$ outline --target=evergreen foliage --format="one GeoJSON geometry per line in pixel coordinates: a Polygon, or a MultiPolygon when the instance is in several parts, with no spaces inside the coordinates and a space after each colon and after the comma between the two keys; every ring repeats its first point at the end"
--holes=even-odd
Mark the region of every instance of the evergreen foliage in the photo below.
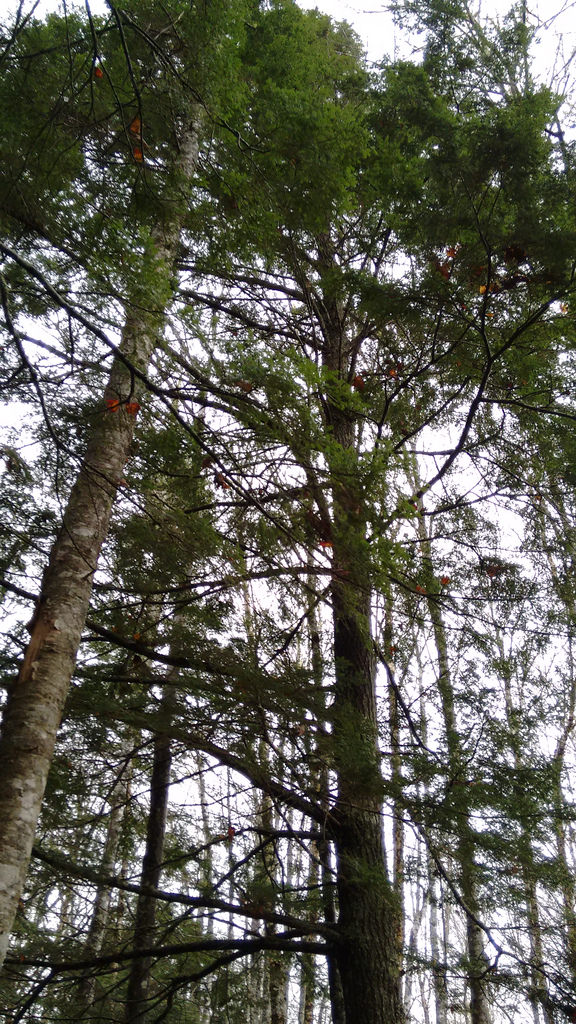
{"type": "Polygon", "coordinates": [[[377,1024],[413,1020],[552,1023],[576,1017],[576,930],[572,770],[576,708],[574,571],[574,156],[563,96],[540,84],[530,67],[535,31],[523,6],[498,22],[480,21],[464,3],[416,0],[396,5],[398,21],[422,34],[421,57],[368,65],[352,29],[288,0],[205,2],[130,0],[97,16],[82,8],[7,22],[2,32],[0,229],[2,328],[0,395],[23,428],[1,441],[0,577],[3,637],[0,671],[8,708],[61,516],[91,440],[113,416],[132,417],[134,437],[94,579],[94,587],[0,989],[6,1019],[275,1024],[377,1024]],[[150,364],[120,346],[121,327],[142,318],[155,338],[150,364]],[[179,146],[191,124],[198,133],[199,159],[191,182],[180,173],[179,146]],[[179,239],[172,267],[159,252],[159,228],[178,211],[179,239]],[[106,381],[113,357],[129,370],[130,394],[112,398],[106,381]]]}

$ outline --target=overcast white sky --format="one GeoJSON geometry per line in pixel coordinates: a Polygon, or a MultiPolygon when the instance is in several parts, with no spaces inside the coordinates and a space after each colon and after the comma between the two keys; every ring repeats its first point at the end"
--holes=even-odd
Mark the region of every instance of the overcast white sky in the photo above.
{"type": "MultiPolygon", "coordinates": [[[[360,37],[370,58],[377,61],[386,55],[393,56],[402,45],[385,2],[338,0],[298,0],[299,6],[306,9],[317,8],[338,20],[346,20],[352,24],[360,37]]],[[[529,0],[528,5],[529,14],[542,26],[536,51],[542,77],[549,81],[550,68],[558,70],[562,63],[570,60],[576,48],[576,0],[529,0]],[[557,56],[559,45],[561,49],[561,57],[557,56]]],[[[513,0],[470,0],[470,9],[484,17],[497,19],[507,13],[513,5],[513,0]]]]}
{"type": "Polygon", "coordinates": [[[395,51],[395,30],[392,17],[388,12],[384,3],[351,3],[346,0],[298,0],[299,6],[305,9],[317,8],[337,20],[345,20],[352,24],[360,37],[370,58],[374,60],[379,60],[385,55],[392,56],[395,51]]]}
{"type": "MultiPolygon", "coordinates": [[[[305,9],[317,8],[338,20],[346,20],[354,26],[371,60],[378,61],[384,56],[394,56],[401,47],[401,40],[388,11],[388,3],[383,0],[296,0],[305,9]]],[[[576,0],[528,0],[528,9],[531,16],[537,18],[543,27],[538,53],[538,62],[543,79],[549,80],[550,68],[558,68],[562,63],[570,60],[576,48],[576,0]],[[559,59],[557,53],[560,36],[563,56],[559,59]]],[[[513,6],[513,0],[469,0],[470,9],[484,17],[497,18],[505,13],[513,6]]],[[[38,13],[58,9],[61,5],[60,0],[39,0],[38,13]]],[[[16,8],[16,0],[0,0],[0,15],[16,8]]],[[[91,9],[96,12],[105,9],[105,0],[90,0],[91,9]]],[[[35,0],[30,0],[25,9],[32,7],[35,0]]],[[[77,5],[81,6],[81,0],[76,0],[77,5]]]]}

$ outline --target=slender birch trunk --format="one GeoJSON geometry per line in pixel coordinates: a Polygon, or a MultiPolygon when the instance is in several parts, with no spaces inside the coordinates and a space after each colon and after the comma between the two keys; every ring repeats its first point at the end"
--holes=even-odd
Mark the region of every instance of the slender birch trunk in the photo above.
{"type": "Polygon", "coordinates": [[[436,1024],[447,1024],[448,1018],[448,996],[445,941],[445,935],[442,936],[442,946],[439,931],[439,906],[438,893],[433,860],[428,854],[427,863],[429,910],[430,947],[431,953],[436,1024]]]}
{"type": "Polygon", "coordinates": [[[129,308],[118,353],[113,362],[104,397],[102,413],[92,428],[85,457],[69,498],[61,528],[52,549],[32,625],[30,642],[5,710],[0,748],[0,818],[3,827],[0,837],[0,966],[5,956],[19,898],[23,888],[57,734],[76,661],[101,548],[107,534],[112,507],[130,450],[135,424],[135,414],[143,386],[132,370],[145,373],[161,332],[180,235],[186,212],[185,198],[198,160],[198,128],[194,121],[183,135],[176,167],[178,178],[172,203],[159,204],[157,225],[151,230],[149,251],[143,259],[142,283],[133,290],[137,300],[129,308]]]}
{"type": "MultiPolygon", "coordinates": [[[[396,922],[396,944],[403,962],[403,952],[405,941],[404,860],[404,848],[405,842],[402,794],[403,781],[402,774],[401,723],[398,700],[395,666],[392,661],[388,663],[389,683],[388,688],[389,730],[391,749],[390,765],[391,773],[391,780],[394,792],[392,834],[393,887],[398,907],[396,922]]],[[[384,636],[385,648],[388,652],[392,646],[392,601],[386,597],[384,636]]]]}

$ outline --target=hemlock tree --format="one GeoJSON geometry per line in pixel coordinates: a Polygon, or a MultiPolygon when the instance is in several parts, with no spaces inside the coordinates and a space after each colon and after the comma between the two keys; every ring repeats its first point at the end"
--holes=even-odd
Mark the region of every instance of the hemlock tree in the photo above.
{"type": "MultiPolygon", "coordinates": [[[[453,479],[454,469],[484,447],[498,380],[527,366],[536,343],[542,364],[554,359],[554,346],[543,341],[558,322],[554,303],[570,293],[573,228],[567,221],[567,181],[556,172],[550,134],[557,103],[546,91],[512,78],[513,57],[525,44],[520,24],[499,39],[500,60],[482,67],[482,91],[471,55],[452,43],[455,71],[432,37],[425,66],[393,65],[369,101],[357,77],[342,75],[329,101],[293,114],[290,93],[282,88],[290,55],[280,33],[257,35],[259,55],[267,44],[279,79],[257,80],[253,115],[260,135],[275,141],[258,162],[270,199],[261,222],[265,260],[231,272],[228,297],[220,285],[203,301],[238,323],[266,333],[278,357],[238,353],[238,378],[267,394],[267,415],[281,405],[274,427],[299,467],[318,543],[332,552],[330,599],[333,616],[334,697],[330,710],[332,761],[339,791],[333,810],[341,932],[340,971],[349,1018],[378,1019],[399,1014],[394,896],[386,873],[380,823],[384,790],[375,725],[374,649],[370,626],[372,594],[393,585],[438,602],[442,585],[420,555],[421,569],[409,565],[397,540],[403,520],[443,511],[433,486],[453,479]],[[425,455],[430,427],[449,430],[442,455],[414,491],[406,451],[420,441],[425,455]],[[280,357],[312,388],[312,415],[296,387],[273,394],[273,373],[280,357]],[[537,209],[545,196],[562,240],[537,209]],[[347,116],[354,117],[354,146],[346,132],[347,116]]],[[[470,979],[477,979],[472,1019],[484,1022],[489,1016],[481,979],[486,973],[479,905],[471,882],[477,835],[461,836],[462,896],[469,937],[470,979]]],[[[229,173],[228,182],[256,237],[258,211],[250,207],[251,192],[229,173]]],[[[447,718],[449,764],[461,744],[447,718]]],[[[439,684],[447,717],[449,681],[440,663],[439,684]]],[[[439,36],[455,27],[436,18],[439,36]]],[[[186,293],[201,303],[200,287],[186,293]]],[[[422,556],[422,536],[414,539],[422,556]]],[[[468,814],[461,799],[458,814],[468,814]]]]}
{"type": "MultiPolygon", "coordinates": [[[[210,89],[210,77],[231,69],[227,45],[217,48],[221,63],[217,68],[204,59],[207,39],[227,28],[236,11],[227,5],[213,21],[203,11],[176,4],[166,10],[140,4],[133,11],[111,8],[110,25],[96,24],[93,19],[55,18],[14,35],[7,47],[6,93],[17,106],[3,157],[12,167],[3,212],[9,228],[45,238],[55,254],[75,252],[78,243],[88,282],[92,269],[106,278],[106,266],[93,264],[93,248],[110,244],[109,257],[130,250],[131,274],[118,276],[126,319],[118,346],[75,306],[38,263],[30,264],[19,248],[3,243],[3,256],[31,279],[70,320],[71,337],[78,322],[114,352],[101,404],[94,415],[85,455],[66,508],[62,526],[50,554],[31,628],[31,640],[5,710],[1,751],[2,777],[0,803],[4,825],[0,850],[0,956],[4,956],[15,910],[24,880],[54,744],[88,608],[94,573],[108,526],[111,508],[130,450],[146,372],[162,330],[199,153],[201,128],[200,95],[210,89]],[[178,62],[196,67],[176,93],[178,62]],[[67,205],[72,231],[54,213],[58,201],[67,205]],[[40,192],[53,193],[47,215],[39,205],[40,192]],[[43,79],[43,98],[36,96],[38,76],[43,79]],[[162,38],[161,62],[156,40],[162,38]]],[[[3,291],[6,326],[24,364],[27,360],[6,284],[3,291]]]]}
{"type": "MultiPolygon", "coordinates": [[[[236,122],[213,121],[196,171],[197,191],[169,180],[171,149],[165,125],[189,117],[198,141],[199,100],[211,96],[203,80],[189,88],[186,39],[196,42],[202,18],[184,34],[185,5],[128,8],[102,25],[53,21],[34,32],[65,32],[64,56],[74,55],[77,37],[109,47],[85,81],[91,96],[106,78],[116,114],[120,84],[127,81],[128,109],[115,138],[97,106],[81,129],[118,176],[118,197],[100,220],[82,212],[99,182],[95,155],[78,169],[78,116],[61,86],[66,115],[47,122],[64,138],[60,186],[90,238],[113,235],[118,267],[95,257],[93,242],[75,266],[59,215],[41,231],[29,204],[47,169],[41,164],[27,194],[6,197],[6,214],[23,234],[6,245],[5,318],[35,387],[49,386],[30,363],[10,291],[23,283],[22,312],[54,304],[87,327],[107,318],[114,274],[132,276],[134,228],[154,243],[146,257],[153,270],[130,295],[150,348],[158,339],[171,285],[174,316],[150,367],[131,353],[99,414],[112,440],[131,435],[139,390],[148,387],[171,416],[169,435],[151,429],[143,449],[172,483],[196,476],[187,506],[183,487],[137,536],[143,566],[164,560],[154,595],[159,607],[175,607],[174,624],[149,644],[106,620],[135,596],[133,577],[109,578],[94,604],[101,637],[145,659],[179,667],[180,704],[166,717],[141,693],[98,712],[200,752],[213,764],[212,792],[227,812],[211,840],[204,787],[199,818],[188,838],[177,858],[194,876],[194,893],[155,893],[158,900],[182,902],[182,918],[166,923],[168,940],[153,951],[167,971],[148,1006],[149,1015],[176,1006],[192,1016],[208,1003],[188,991],[213,973],[212,1020],[228,1005],[233,959],[280,949],[285,956],[327,954],[333,1020],[340,1024],[403,1020],[413,986],[400,984],[404,972],[434,980],[440,1016],[471,998],[470,1019],[479,1024],[526,989],[535,1013],[572,1012],[568,992],[536,940],[535,897],[550,927],[561,928],[546,897],[544,830],[526,847],[526,823],[538,800],[514,820],[516,783],[502,795],[505,774],[526,772],[528,748],[515,723],[527,707],[511,690],[511,673],[481,639],[487,621],[497,644],[513,627],[504,609],[517,606],[522,573],[497,549],[489,502],[513,508],[529,474],[509,472],[507,424],[542,457],[532,420],[572,414],[569,394],[548,402],[574,341],[570,312],[574,236],[569,148],[557,130],[558,100],[528,75],[529,33],[521,12],[498,29],[480,25],[463,6],[416,4],[429,33],[423,63],[397,62],[369,75],[350,30],[280,1],[252,11],[237,35],[230,25],[222,37],[241,63],[244,87],[232,106],[236,122]],[[501,813],[524,849],[522,895],[514,895],[511,925],[503,837],[490,822],[501,813]],[[427,909],[443,888],[453,927],[427,949],[419,885],[432,890],[427,909]],[[205,571],[186,572],[197,516],[208,512],[220,548],[203,551],[205,571]],[[306,850],[312,894],[284,882],[280,864],[293,846],[306,850]],[[206,607],[224,593],[232,598],[225,620],[194,615],[192,591],[206,607]],[[86,284],[77,304],[46,282],[75,271],[86,284]],[[190,920],[190,909],[230,915],[227,935],[190,920]],[[473,665],[484,658],[486,681],[502,691],[501,724],[473,665]],[[135,220],[118,212],[134,178],[141,184],[135,220]],[[141,48],[152,63],[150,92],[137,90],[141,48]],[[402,915],[412,913],[409,950],[402,950],[402,915]],[[241,777],[253,792],[253,818],[239,794],[241,777]],[[158,232],[170,234],[171,246],[158,257],[158,232]],[[97,282],[103,299],[91,305],[89,290],[97,282]],[[155,123],[156,150],[143,129],[155,123]],[[389,817],[408,826],[390,833],[389,817]]],[[[49,978],[100,968],[117,972],[134,951],[108,944],[108,957],[59,961],[49,978]]],[[[20,77],[41,46],[22,31],[11,49],[20,77]]],[[[128,519],[119,511],[110,544],[128,543],[128,519]]],[[[159,473],[156,465],[134,482],[136,502],[159,473]]],[[[564,818],[558,818],[564,898],[567,893],[564,818]]],[[[568,734],[561,729],[554,762],[561,773],[568,734]]],[[[83,576],[93,576],[98,542],[83,562],[83,576]]],[[[79,686],[67,713],[79,714],[84,700],[79,686]]],[[[77,630],[84,620],[90,580],[85,580],[77,630]]],[[[106,469],[104,491],[107,520],[113,489],[106,469]]],[[[251,975],[263,995],[266,971],[251,975]]]]}

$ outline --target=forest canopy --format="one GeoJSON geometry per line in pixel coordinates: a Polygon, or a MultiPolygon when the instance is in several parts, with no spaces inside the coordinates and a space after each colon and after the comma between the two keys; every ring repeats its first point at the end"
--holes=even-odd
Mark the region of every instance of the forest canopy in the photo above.
{"type": "Polygon", "coordinates": [[[391,10],[412,51],[369,62],[351,26],[288,0],[107,0],[100,13],[87,2],[54,4],[49,14],[21,2],[0,26],[0,401],[0,679],[3,713],[0,753],[0,1006],[10,1023],[83,1021],[185,1024],[554,1024],[576,1020],[576,808],[573,789],[576,670],[574,665],[576,241],[574,118],[569,60],[546,85],[535,69],[536,46],[545,28],[522,2],[500,17],[486,17],[462,0],[397,0],[391,10]]]}

